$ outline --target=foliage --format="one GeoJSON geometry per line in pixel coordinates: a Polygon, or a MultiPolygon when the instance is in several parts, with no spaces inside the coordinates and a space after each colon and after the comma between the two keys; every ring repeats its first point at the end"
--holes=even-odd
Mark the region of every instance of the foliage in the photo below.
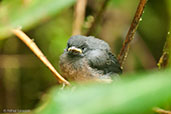
{"type": "Polygon", "coordinates": [[[29,4],[23,2],[19,0],[12,0],[10,1],[4,1],[2,2],[2,6],[0,9],[0,11],[3,13],[0,13],[0,19],[2,20],[0,23],[0,37],[1,39],[8,36],[11,28],[21,27],[24,29],[28,29],[32,27],[36,24],[38,23],[49,16],[53,15],[61,11],[61,10],[70,6],[76,1],[74,0],[37,0],[33,1],[29,4]]]}
{"type": "Polygon", "coordinates": [[[139,74],[138,73],[139,77],[134,77],[137,75],[134,75],[128,78],[128,77],[117,83],[107,84],[108,85],[91,84],[83,85],[79,87],[75,86],[76,87],[67,88],[62,91],[60,88],[53,88],[48,96],[46,96],[46,101],[38,108],[34,111],[32,111],[36,114],[92,114],[145,114],[152,113],[154,107],[161,106],[165,104],[167,102],[171,101],[171,75],[170,77],[171,70],[166,70],[168,71],[155,72],[151,73],[139,74]]]}
{"type": "MultiPolygon", "coordinates": [[[[10,31],[11,27],[20,27],[32,38],[34,38],[35,42],[47,57],[59,71],[58,64],[60,54],[62,53],[66,45],[67,40],[71,35],[74,10],[73,6],[76,0],[2,0],[0,3],[0,113],[2,108],[34,109],[29,113],[44,114],[72,114],[107,113],[138,114],[145,113],[143,114],[153,113],[153,108],[158,106],[164,109],[171,109],[171,78],[170,76],[171,70],[169,69],[161,71],[150,71],[150,73],[144,73],[147,70],[154,69],[157,67],[155,66],[150,67],[152,59],[148,57],[151,55],[154,59],[155,64],[161,56],[164,43],[168,34],[167,46],[171,46],[170,40],[171,26],[168,33],[168,30],[171,25],[171,18],[168,17],[171,15],[171,0],[148,0],[144,15],[140,24],[135,40],[132,45],[124,71],[125,73],[122,80],[111,84],[82,84],[84,85],[72,84],[76,87],[68,87],[62,90],[58,87],[54,87],[50,92],[46,93],[46,90],[57,84],[56,81],[49,70],[32,54],[26,46],[15,37],[11,35],[10,31]],[[42,101],[36,109],[35,107],[43,94],[42,101]],[[134,74],[130,74],[127,72],[137,72],[134,74]],[[142,41],[138,40],[138,36],[142,39],[142,41]],[[142,49],[146,49],[144,54],[142,49]],[[145,44],[142,46],[142,42],[145,44]]],[[[102,23],[99,23],[98,38],[101,38],[108,42],[112,48],[113,52],[119,52],[119,48],[116,49],[116,46],[120,47],[133,17],[137,6],[138,0],[111,0],[110,4],[102,18],[102,23]]],[[[102,0],[89,0],[86,14],[87,18],[91,15],[95,14],[102,0]]],[[[170,52],[170,47],[166,50],[170,52]]]]}

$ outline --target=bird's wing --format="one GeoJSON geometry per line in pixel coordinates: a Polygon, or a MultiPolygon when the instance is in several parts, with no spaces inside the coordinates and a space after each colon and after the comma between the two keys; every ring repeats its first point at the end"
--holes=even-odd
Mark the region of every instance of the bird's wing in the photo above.
{"type": "Polygon", "coordinates": [[[98,49],[97,50],[93,50],[88,53],[87,56],[90,67],[91,67],[98,70],[101,70],[105,73],[103,74],[112,73],[122,73],[122,69],[121,69],[119,64],[115,56],[110,52],[106,50],[102,50],[98,49]]]}

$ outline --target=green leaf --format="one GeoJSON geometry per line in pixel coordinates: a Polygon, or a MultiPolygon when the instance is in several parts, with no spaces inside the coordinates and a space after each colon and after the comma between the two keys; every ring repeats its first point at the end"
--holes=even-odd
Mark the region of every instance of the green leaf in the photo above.
{"type": "Polygon", "coordinates": [[[5,1],[5,0],[1,3],[0,12],[0,21],[1,19],[0,26],[0,39],[8,37],[10,34],[9,30],[13,28],[20,27],[22,27],[24,30],[29,29],[37,24],[42,21],[49,18],[49,16],[55,15],[56,14],[63,10],[61,9],[67,8],[72,5],[76,1],[74,0],[33,0],[29,3],[24,3],[23,0],[11,0],[5,1]]]}
{"type": "Polygon", "coordinates": [[[161,71],[163,72],[158,72],[146,74],[139,75],[137,78],[136,76],[132,77],[126,78],[119,82],[110,84],[88,84],[71,88],[66,89],[62,91],[58,88],[56,88],[52,89],[49,95],[44,98],[46,99],[43,104],[32,112],[32,113],[37,114],[145,114],[152,113],[154,107],[163,105],[164,103],[169,102],[170,99],[171,101],[171,74],[170,76],[171,71],[161,71]]]}

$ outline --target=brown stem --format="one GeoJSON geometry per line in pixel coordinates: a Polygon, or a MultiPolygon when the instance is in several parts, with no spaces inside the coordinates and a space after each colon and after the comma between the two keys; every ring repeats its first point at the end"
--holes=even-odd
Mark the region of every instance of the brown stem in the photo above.
{"type": "Polygon", "coordinates": [[[171,111],[169,111],[159,108],[154,108],[153,110],[158,113],[161,114],[171,114],[171,111]]]}
{"type": "Polygon", "coordinates": [[[95,17],[90,29],[88,31],[86,35],[88,36],[93,34],[91,33],[94,33],[95,31],[95,29],[97,25],[102,17],[102,15],[103,15],[108,3],[110,0],[104,0],[98,13],[97,12],[97,16],[96,14],[95,17]]]}
{"type": "Polygon", "coordinates": [[[133,39],[138,26],[142,16],[144,9],[145,6],[147,2],[147,0],[140,0],[139,4],[137,8],[137,10],[134,17],[128,32],[126,38],[124,42],[121,50],[119,55],[118,56],[118,60],[121,66],[122,67],[123,67],[123,63],[124,63],[127,57],[130,46],[130,44],[133,39]]]}
{"type": "Polygon", "coordinates": [[[73,24],[73,28],[72,35],[76,35],[81,34],[81,30],[84,20],[85,14],[85,10],[87,2],[87,0],[77,0],[77,1],[75,9],[75,18],[73,24]]]}
{"type": "Polygon", "coordinates": [[[169,53],[168,51],[163,51],[163,53],[159,60],[157,65],[159,69],[164,68],[168,65],[169,53]]]}
{"type": "Polygon", "coordinates": [[[38,58],[45,64],[54,75],[57,80],[61,83],[68,85],[70,85],[70,83],[61,76],[55,69],[44,55],[38,47],[33,41],[33,40],[30,39],[24,32],[19,29],[13,29],[12,32],[21,40],[27,45],[38,58]]]}
{"type": "MultiPolygon", "coordinates": [[[[161,56],[159,61],[158,64],[159,69],[167,67],[171,67],[171,20],[170,22],[170,26],[167,36],[165,44],[163,49],[163,53],[162,56],[161,56]]],[[[171,18],[171,10],[170,6],[168,5],[168,8],[169,8],[168,11],[170,11],[170,13],[169,17],[171,18]]],[[[171,1],[168,1],[168,4],[169,4],[171,4],[171,1]]]]}
{"type": "Polygon", "coordinates": [[[163,49],[163,53],[162,56],[161,56],[159,61],[157,65],[158,65],[159,69],[164,68],[167,66],[171,66],[171,53],[170,55],[171,49],[171,44],[170,46],[171,42],[171,33],[170,35],[171,29],[171,23],[170,25],[170,29],[167,36],[165,44],[163,49]]]}

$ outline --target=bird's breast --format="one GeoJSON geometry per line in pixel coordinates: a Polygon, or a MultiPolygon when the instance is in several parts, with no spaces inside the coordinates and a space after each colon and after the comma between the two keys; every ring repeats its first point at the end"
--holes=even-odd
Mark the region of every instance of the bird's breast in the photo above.
{"type": "Polygon", "coordinates": [[[72,58],[68,57],[68,55],[67,54],[63,54],[60,58],[60,68],[63,76],[69,80],[80,81],[88,80],[92,78],[93,76],[94,78],[92,71],[92,70],[89,66],[87,61],[86,58],[72,58]]]}
{"type": "Polygon", "coordinates": [[[68,57],[68,55],[64,53],[60,58],[60,67],[62,75],[63,76],[70,81],[82,82],[85,81],[92,81],[92,80],[100,82],[111,82],[111,78],[108,76],[104,76],[102,72],[100,72],[96,69],[91,68],[88,63],[88,59],[86,57],[80,58],[72,58],[68,57]]]}

